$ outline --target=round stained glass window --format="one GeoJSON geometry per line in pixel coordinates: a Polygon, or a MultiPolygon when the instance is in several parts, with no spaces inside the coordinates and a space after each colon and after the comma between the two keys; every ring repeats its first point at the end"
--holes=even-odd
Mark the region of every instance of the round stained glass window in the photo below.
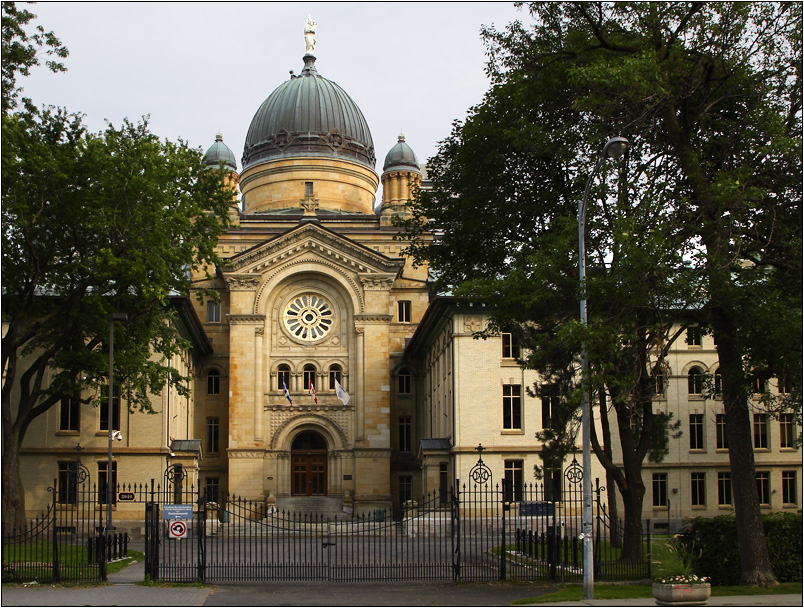
{"type": "Polygon", "coordinates": [[[307,342],[317,341],[326,336],[332,328],[334,321],[334,315],[331,305],[320,296],[312,294],[305,294],[295,297],[287,306],[284,313],[284,322],[286,328],[294,338],[307,342]]]}

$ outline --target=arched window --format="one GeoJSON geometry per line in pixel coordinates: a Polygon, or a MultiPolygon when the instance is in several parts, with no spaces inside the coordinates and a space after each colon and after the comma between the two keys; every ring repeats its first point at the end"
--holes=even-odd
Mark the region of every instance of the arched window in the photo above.
{"type": "Polygon", "coordinates": [[[342,384],[342,371],[340,365],[334,364],[329,368],[329,390],[335,390],[335,384],[336,380],[339,384],[342,384]]]}
{"type": "Polygon", "coordinates": [[[703,371],[698,367],[692,367],[688,373],[688,391],[690,395],[701,395],[703,387],[703,371]]]}
{"type": "Polygon", "coordinates": [[[283,364],[278,367],[277,372],[277,390],[282,391],[286,387],[290,390],[290,370],[289,366],[283,364]]]}
{"type": "Polygon", "coordinates": [[[315,380],[316,370],[315,366],[311,364],[304,365],[303,374],[303,387],[305,391],[309,390],[312,382],[313,387],[315,384],[315,380]]]}
{"type": "Polygon", "coordinates": [[[207,374],[207,395],[220,395],[220,372],[215,369],[210,369],[207,374]]]}

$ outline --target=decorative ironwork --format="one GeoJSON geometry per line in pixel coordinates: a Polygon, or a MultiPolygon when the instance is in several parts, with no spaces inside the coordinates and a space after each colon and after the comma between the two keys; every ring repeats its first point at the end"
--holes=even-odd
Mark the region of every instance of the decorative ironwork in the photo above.
{"type": "Polygon", "coordinates": [[[470,471],[470,479],[477,484],[486,484],[491,482],[492,476],[492,472],[482,460],[482,453],[485,449],[480,443],[475,449],[479,455],[478,461],[470,471]]]}
{"type": "Polygon", "coordinates": [[[89,471],[83,464],[80,459],[80,452],[84,449],[79,443],[75,446],[76,456],[76,461],[69,468],[69,472],[71,484],[83,484],[89,476],[89,471]]]}
{"type": "Polygon", "coordinates": [[[573,455],[573,460],[567,468],[566,468],[564,473],[567,480],[572,484],[580,484],[583,479],[583,470],[582,466],[578,463],[577,459],[573,455]]]}

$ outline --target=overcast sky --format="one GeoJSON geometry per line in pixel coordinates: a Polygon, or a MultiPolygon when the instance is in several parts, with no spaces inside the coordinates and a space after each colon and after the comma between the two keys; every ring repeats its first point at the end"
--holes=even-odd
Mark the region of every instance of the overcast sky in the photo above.
{"type": "Polygon", "coordinates": [[[69,50],[65,73],[53,74],[41,67],[19,83],[36,103],[57,105],[86,115],[86,123],[94,132],[104,129],[106,119],[118,126],[125,117],[135,121],[149,113],[151,130],[162,138],[186,140],[192,147],[209,148],[219,130],[240,163],[245,136],[254,113],[273,90],[289,78],[290,69],[300,74],[305,47],[302,27],[309,15],[317,22],[316,65],[321,75],[339,84],[354,99],[366,117],[373,136],[379,174],[385,156],[402,132],[422,163],[435,153],[437,142],[449,134],[453,120],[465,117],[467,109],[480,101],[489,84],[484,72],[485,50],[479,35],[481,24],[503,27],[512,20],[527,18],[509,2],[313,2],[55,3],[41,2],[29,8],[38,16],[36,22],[56,34],[69,50]]]}

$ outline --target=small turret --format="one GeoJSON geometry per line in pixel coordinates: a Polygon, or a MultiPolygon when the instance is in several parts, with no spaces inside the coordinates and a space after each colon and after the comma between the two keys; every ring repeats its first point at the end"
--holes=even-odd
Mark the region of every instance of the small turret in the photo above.
{"type": "Polygon", "coordinates": [[[383,187],[382,204],[380,213],[381,217],[381,225],[391,225],[393,216],[407,217],[409,213],[408,205],[413,199],[416,189],[421,185],[422,175],[416,155],[412,149],[405,141],[405,136],[400,134],[396,145],[390,150],[385,159],[381,180],[383,187]]]}

